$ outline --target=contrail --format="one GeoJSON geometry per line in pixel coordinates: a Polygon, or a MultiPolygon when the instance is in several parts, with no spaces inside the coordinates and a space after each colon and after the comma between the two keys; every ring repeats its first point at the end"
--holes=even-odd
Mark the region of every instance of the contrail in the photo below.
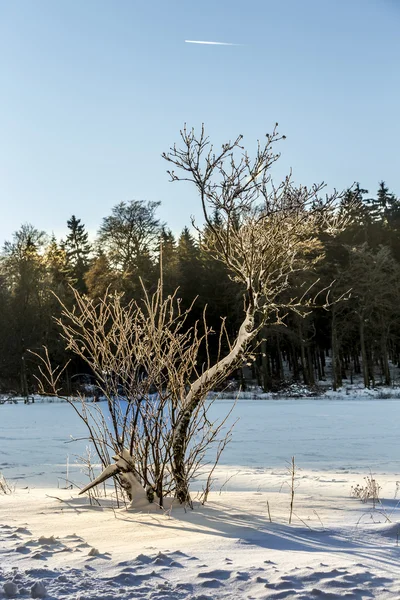
{"type": "Polygon", "coordinates": [[[197,44],[212,45],[232,46],[238,46],[242,44],[240,44],[231,43],[212,41],[208,41],[190,40],[185,40],[185,43],[197,44]]]}

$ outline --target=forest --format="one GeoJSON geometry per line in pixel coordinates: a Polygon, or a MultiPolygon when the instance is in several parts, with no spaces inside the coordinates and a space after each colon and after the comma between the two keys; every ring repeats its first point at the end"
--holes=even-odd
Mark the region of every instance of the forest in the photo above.
{"type": "MultiPolygon", "coordinates": [[[[164,297],[177,291],[183,310],[193,306],[186,324],[188,328],[204,322],[204,314],[215,335],[209,337],[209,353],[218,353],[222,317],[228,338],[236,335],[243,316],[242,289],[230,276],[226,266],[215,258],[199,239],[207,238],[207,226],[200,238],[192,226],[188,226],[177,236],[157,217],[159,203],[139,200],[118,203],[103,219],[94,242],[90,240],[85,226],[75,214],[68,220],[66,237],[59,240],[30,224],[23,224],[3,246],[0,257],[0,392],[31,393],[36,389],[37,360],[32,352],[40,352],[46,346],[54,364],[64,365],[70,359],[63,384],[68,394],[89,370],[84,363],[67,351],[56,320],[61,315],[62,305],[72,309],[75,290],[94,299],[121,292],[126,303],[133,299],[140,303],[145,289],[150,293],[156,289],[161,272],[164,297]]],[[[249,365],[236,371],[237,386],[245,389],[250,383],[258,385],[265,391],[279,391],[292,382],[300,382],[312,388],[327,378],[326,368],[327,356],[332,367],[331,384],[335,390],[357,375],[362,378],[365,387],[399,384],[394,379],[392,366],[400,363],[400,201],[382,180],[374,194],[356,184],[339,196],[336,209],[344,218],[346,227],[335,237],[319,234],[324,257],[301,279],[293,272],[283,305],[288,307],[288,299],[313,286],[329,292],[320,295],[303,309],[303,314],[288,308],[278,312],[260,331],[254,344],[254,358],[249,365]]],[[[217,209],[213,216],[213,227],[219,228],[219,215],[217,209]]]]}

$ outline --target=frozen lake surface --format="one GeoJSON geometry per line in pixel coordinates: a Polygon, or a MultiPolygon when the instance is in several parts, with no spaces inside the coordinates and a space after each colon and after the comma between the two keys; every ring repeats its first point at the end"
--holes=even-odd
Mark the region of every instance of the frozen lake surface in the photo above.
{"type": "MultiPolygon", "coordinates": [[[[356,399],[336,400],[312,399],[257,400],[238,400],[230,421],[239,420],[234,429],[232,441],[221,458],[220,465],[265,469],[285,467],[287,460],[294,455],[299,466],[305,469],[315,470],[360,472],[370,470],[374,472],[400,473],[400,449],[399,442],[400,400],[360,400],[356,399]]],[[[77,482],[85,481],[85,477],[74,463],[77,456],[84,456],[87,443],[83,441],[68,443],[70,436],[77,438],[86,437],[85,427],[68,404],[61,403],[36,403],[32,405],[0,405],[0,469],[7,478],[16,480],[19,486],[56,486],[59,478],[65,477],[68,456],[70,480],[77,482]]],[[[211,418],[223,417],[231,408],[233,400],[217,400],[212,408],[211,418]]]]}

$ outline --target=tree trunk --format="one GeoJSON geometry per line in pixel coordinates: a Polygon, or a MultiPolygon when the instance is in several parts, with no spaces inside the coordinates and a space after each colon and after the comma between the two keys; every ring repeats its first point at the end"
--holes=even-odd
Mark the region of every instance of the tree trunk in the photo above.
{"type": "Polygon", "coordinates": [[[315,379],[314,366],[312,354],[310,346],[308,346],[307,349],[307,361],[308,377],[309,385],[315,386],[315,379]]]}
{"type": "Polygon", "coordinates": [[[262,388],[264,392],[270,391],[272,386],[272,381],[270,364],[269,357],[267,353],[267,344],[264,336],[261,344],[262,362],[261,360],[262,366],[262,388]]]}
{"type": "Polygon", "coordinates": [[[319,360],[321,368],[321,379],[325,379],[325,354],[323,350],[320,350],[319,353],[319,360]]]}
{"type": "Polygon", "coordinates": [[[362,316],[360,316],[359,328],[360,342],[362,362],[362,368],[364,384],[365,387],[368,388],[370,387],[370,383],[368,371],[368,361],[366,348],[365,343],[365,339],[364,320],[362,316]]]}
{"type": "Polygon", "coordinates": [[[388,357],[387,344],[387,340],[386,335],[383,335],[381,341],[382,363],[382,368],[384,379],[384,383],[389,386],[391,383],[389,364],[388,357]]]}
{"type": "Polygon", "coordinates": [[[277,348],[277,356],[278,376],[282,383],[284,380],[284,371],[282,355],[281,349],[280,348],[280,344],[279,337],[277,334],[276,338],[277,348]]]}
{"type": "Polygon", "coordinates": [[[294,381],[298,382],[299,380],[299,368],[297,354],[296,348],[292,345],[292,359],[293,377],[294,381]]]}
{"type": "Polygon", "coordinates": [[[358,349],[357,348],[357,353],[354,353],[354,371],[356,374],[360,374],[361,372],[360,362],[358,353],[358,349]]]}
{"type": "Polygon", "coordinates": [[[137,507],[145,506],[149,504],[149,499],[148,495],[136,476],[134,469],[134,460],[127,449],[123,449],[117,455],[113,457],[115,463],[107,466],[98,477],[92,481],[79,492],[79,495],[83,494],[111,477],[117,477],[121,485],[126,491],[132,506],[137,507]]]}
{"type": "Polygon", "coordinates": [[[249,307],[246,312],[246,316],[240,327],[236,341],[231,350],[226,356],[204,372],[190,387],[188,394],[184,400],[181,412],[177,419],[177,424],[172,443],[172,472],[176,487],[176,496],[181,504],[191,504],[185,457],[187,448],[187,434],[193,412],[204,398],[205,390],[208,390],[213,383],[226,376],[237,366],[247,345],[255,335],[254,322],[254,307],[249,307]]]}
{"type": "Polygon", "coordinates": [[[337,324],[335,312],[333,306],[332,311],[332,324],[331,339],[332,353],[331,351],[332,359],[332,382],[333,390],[335,391],[342,386],[342,373],[339,354],[339,346],[337,336],[337,324]]]}
{"type": "Polygon", "coordinates": [[[298,331],[300,346],[300,353],[301,363],[303,375],[303,381],[305,385],[308,385],[309,383],[308,371],[307,364],[303,334],[301,322],[300,321],[298,327],[298,331]]]}

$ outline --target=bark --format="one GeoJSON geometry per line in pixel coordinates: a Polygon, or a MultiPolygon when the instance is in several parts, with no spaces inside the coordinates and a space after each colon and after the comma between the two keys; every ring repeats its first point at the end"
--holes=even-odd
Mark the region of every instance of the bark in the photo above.
{"type": "Polygon", "coordinates": [[[353,358],[354,360],[354,371],[356,374],[360,374],[361,373],[361,369],[360,364],[359,357],[357,353],[355,353],[353,358]]]}
{"type": "Polygon", "coordinates": [[[335,391],[342,386],[342,374],[340,362],[339,351],[339,347],[337,335],[337,324],[335,312],[333,306],[332,313],[332,329],[331,333],[332,361],[332,378],[333,390],[335,391]]]}
{"type": "Polygon", "coordinates": [[[385,385],[390,385],[391,381],[390,374],[389,363],[388,359],[387,340],[386,335],[383,335],[381,341],[382,364],[382,370],[384,378],[384,381],[385,385]]]}
{"type": "Polygon", "coordinates": [[[296,382],[299,381],[299,369],[297,353],[296,347],[292,346],[292,356],[293,378],[296,382]]]}
{"type": "Polygon", "coordinates": [[[365,387],[368,388],[370,387],[370,383],[368,369],[368,360],[365,342],[365,337],[364,320],[362,316],[360,316],[359,329],[360,342],[362,362],[362,368],[364,384],[365,387]]]}
{"type": "Polygon", "coordinates": [[[146,504],[149,502],[148,495],[143,487],[138,480],[134,471],[134,460],[127,449],[123,449],[119,454],[113,457],[115,463],[107,466],[97,478],[92,481],[79,492],[80,495],[88,491],[111,477],[118,477],[122,486],[125,490],[132,505],[141,504],[146,504]]]}
{"type": "Polygon", "coordinates": [[[191,501],[185,465],[185,457],[187,446],[187,436],[191,418],[199,403],[204,399],[204,395],[217,380],[221,377],[227,376],[238,364],[247,345],[255,335],[254,322],[254,309],[248,308],[246,312],[246,316],[240,328],[236,341],[231,350],[226,356],[204,372],[190,387],[190,389],[183,403],[183,408],[179,417],[172,444],[172,452],[173,456],[172,467],[173,475],[176,486],[176,496],[181,504],[187,504],[191,505],[191,501]]]}
{"type": "Polygon", "coordinates": [[[324,369],[325,363],[324,354],[323,350],[317,350],[316,353],[316,357],[318,368],[318,374],[319,380],[324,380],[325,378],[325,373],[324,369]]]}
{"type": "Polygon", "coordinates": [[[267,353],[267,343],[264,337],[261,343],[262,359],[262,388],[265,393],[271,390],[272,384],[271,371],[269,357],[267,353]]]}
{"type": "Polygon", "coordinates": [[[305,346],[303,338],[303,333],[301,323],[299,323],[298,330],[300,346],[300,353],[301,363],[303,375],[303,381],[305,385],[309,384],[308,370],[306,357],[305,346]]]}
{"type": "Polygon", "coordinates": [[[315,385],[315,378],[313,362],[313,361],[311,349],[308,345],[307,350],[307,359],[308,379],[309,385],[315,385]]]}
{"type": "Polygon", "coordinates": [[[279,336],[276,337],[277,349],[277,357],[278,375],[280,380],[283,381],[284,379],[284,371],[282,353],[280,346],[279,336]]]}

